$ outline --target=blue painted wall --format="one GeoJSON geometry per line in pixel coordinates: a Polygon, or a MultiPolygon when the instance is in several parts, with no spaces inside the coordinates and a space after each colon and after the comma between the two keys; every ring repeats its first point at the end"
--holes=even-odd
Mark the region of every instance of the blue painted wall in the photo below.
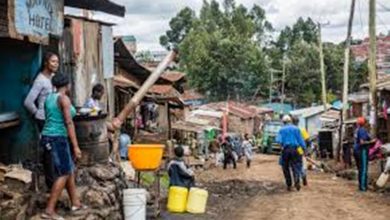
{"type": "Polygon", "coordinates": [[[23,105],[24,100],[28,93],[34,79],[39,70],[41,59],[41,50],[39,45],[16,40],[0,38],[0,113],[3,112],[15,111],[19,114],[21,122],[19,126],[0,130],[0,162],[7,163],[14,163],[23,162],[29,159],[34,159],[38,141],[38,135],[32,117],[26,110],[23,105]]]}

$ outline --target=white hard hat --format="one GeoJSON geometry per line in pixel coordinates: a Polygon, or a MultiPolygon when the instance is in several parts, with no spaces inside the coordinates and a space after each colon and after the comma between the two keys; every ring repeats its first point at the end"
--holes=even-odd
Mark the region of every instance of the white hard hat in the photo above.
{"type": "Polygon", "coordinates": [[[283,122],[287,123],[292,122],[292,120],[290,116],[288,115],[284,115],[282,119],[283,122]]]}

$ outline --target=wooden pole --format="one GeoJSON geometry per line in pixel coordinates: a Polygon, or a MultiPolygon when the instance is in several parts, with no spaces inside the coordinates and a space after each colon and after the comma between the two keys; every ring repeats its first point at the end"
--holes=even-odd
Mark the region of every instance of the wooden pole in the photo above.
{"type": "Polygon", "coordinates": [[[283,60],[282,75],[282,86],[281,91],[282,89],[281,94],[282,92],[281,102],[283,106],[285,99],[285,83],[286,67],[286,60],[284,56],[283,60]]]}
{"type": "Polygon", "coordinates": [[[269,96],[269,103],[272,103],[272,91],[273,87],[272,89],[273,85],[273,72],[271,69],[270,74],[270,81],[269,96]]]}
{"type": "Polygon", "coordinates": [[[322,94],[322,100],[324,107],[325,112],[327,109],[327,103],[326,84],[325,67],[324,60],[323,49],[322,40],[321,25],[322,24],[318,23],[318,41],[319,45],[320,63],[321,76],[322,94]]]}
{"type": "Polygon", "coordinates": [[[376,128],[377,112],[376,107],[377,109],[377,90],[376,86],[377,82],[376,61],[376,50],[377,52],[376,45],[376,0],[369,0],[369,37],[370,41],[369,60],[369,84],[370,94],[369,98],[370,110],[370,121],[371,135],[376,138],[376,128]]]}
{"type": "Polygon", "coordinates": [[[354,14],[356,0],[352,0],[351,4],[349,20],[348,25],[347,35],[345,47],[345,54],[344,52],[345,57],[344,62],[343,83],[343,90],[342,103],[343,101],[342,110],[342,116],[340,122],[340,129],[341,133],[339,142],[337,150],[336,157],[337,161],[340,161],[340,154],[342,147],[342,142],[344,141],[345,137],[345,128],[343,124],[345,119],[347,118],[348,102],[348,98],[349,76],[349,67],[350,53],[351,37],[354,14]]]}
{"type": "Polygon", "coordinates": [[[118,162],[120,161],[119,150],[119,144],[118,142],[120,133],[119,131],[123,123],[126,119],[129,114],[131,114],[146,94],[149,89],[153,86],[160,76],[165,70],[170,63],[175,59],[176,55],[176,51],[171,51],[157,67],[141,87],[134,95],[117,117],[112,120],[112,126],[115,130],[114,137],[113,150],[112,152],[114,157],[118,162]]]}

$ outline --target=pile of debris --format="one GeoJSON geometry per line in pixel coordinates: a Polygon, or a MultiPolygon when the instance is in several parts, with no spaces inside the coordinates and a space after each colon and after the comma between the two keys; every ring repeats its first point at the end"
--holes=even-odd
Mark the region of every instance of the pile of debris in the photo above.
{"type": "MultiPolygon", "coordinates": [[[[57,206],[59,214],[67,219],[122,219],[122,190],[129,187],[130,184],[126,181],[125,175],[120,167],[111,163],[99,164],[89,167],[80,167],[76,172],[76,178],[77,190],[83,204],[87,205],[89,209],[74,213],[70,212],[71,203],[65,189],[59,200],[57,206]]],[[[40,219],[40,214],[44,211],[49,194],[44,183],[44,178],[42,177],[38,184],[38,191],[33,189],[32,172],[19,166],[0,166],[0,216],[5,219],[24,219],[28,217],[32,217],[32,219],[40,219]]]]}

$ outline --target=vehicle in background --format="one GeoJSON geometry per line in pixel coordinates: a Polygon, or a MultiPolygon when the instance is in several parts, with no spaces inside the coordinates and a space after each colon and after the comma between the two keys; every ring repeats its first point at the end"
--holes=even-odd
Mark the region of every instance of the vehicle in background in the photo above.
{"type": "Polygon", "coordinates": [[[268,154],[273,153],[279,153],[281,150],[281,146],[276,142],[276,138],[280,129],[282,128],[283,124],[281,121],[269,121],[264,125],[262,133],[262,138],[260,146],[260,152],[268,154]]]}

